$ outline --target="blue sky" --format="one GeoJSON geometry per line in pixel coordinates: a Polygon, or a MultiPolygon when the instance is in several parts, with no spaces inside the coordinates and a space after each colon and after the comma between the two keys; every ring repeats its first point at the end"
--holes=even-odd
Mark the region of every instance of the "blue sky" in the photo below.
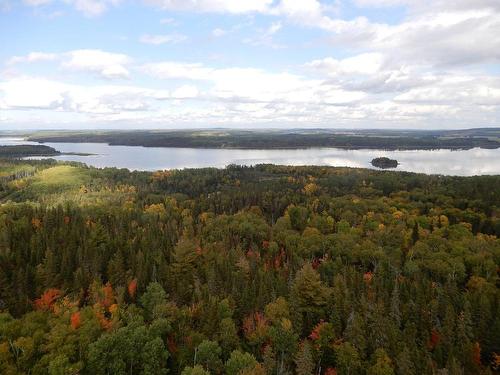
{"type": "Polygon", "coordinates": [[[184,128],[217,127],[258,128],[297,127],[359,128],[458,128],[500,126],[500,2],[495,0],[261,0],[0,0],[0,128],[184,128]]]}

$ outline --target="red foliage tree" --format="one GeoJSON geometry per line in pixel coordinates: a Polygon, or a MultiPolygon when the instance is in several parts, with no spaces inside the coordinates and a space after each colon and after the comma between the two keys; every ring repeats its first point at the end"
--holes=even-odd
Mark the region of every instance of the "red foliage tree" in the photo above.
{"type": "Polygon", "coordinates": [[[79,311],[77,311],[71,315],[70,322],[71,327],[76,330],[77,329],[81,326],[81,315],[79,311]]]}
{"type": "Polygon", "coordinates": [[[371,283],[371,282],[373,278],[373,274],[370,270],[369,272],[366,272],[363,276],[363,278],[364,282],[368,284],[371,283]]]}
{"type": "Polygon", "coordinates": [[[52,288],[47,290],[41,295],[42,296],[34,301],[36,309],[41,310],[52,310],[53,308],[54,303],[62,296],[62,292],[58,289],[52,288]]]}
{"type": "Polygon", "coordinates": [[[262,312],[256,312],[244,318],[242,327],[245,335],[250,341],[258,341],[266,335],[268,327],[268,321],[262,312]]]}
{"type": "Polygon", "coordinates": [[[176,353],[178,350],[177,344],[174,338],[175,337],[169,336],[167,339],[167,347],[169,352],[172,353],[176,353]]]}
{"type": "Polygon", "coordinates": [[[106,317],[103,312],[98,310],[98,311],[95,312],[96,317],[98,320],[102,328],[106,330],[110,330],[112,327],[112,321],[106,318],[106,317]]]}
{"type": "Polygon", "coordinates": [[[474,363],[478,365],[478,366],[481,365],[481,347],[479,343],[480,342],[475,342],[473,347],[473,351],[472,354],[474,363]]]}
{"type": "Polygon", "coordinates": [[[134,279],[130,281],[128,285],[128,293],[131,298],[134,298],[136,294],[137,286],[137,279],[134,279]]]}
{"type": "Polygon", "coordinates": [[[435,329],[432,329],[431,332],[430,338],[428,344],[428,348],[431,350],[435,348],[440,342],[441,340],[441,336],[439,332],[435,329]]]}
{"type": "Polygon", "coordinates": [[[103,288],[103,292],[104,296],[103,305],[107,308],[109,308],[114,302],[114,294],[113,289],[111,283],[108,282],[103,288]]]}

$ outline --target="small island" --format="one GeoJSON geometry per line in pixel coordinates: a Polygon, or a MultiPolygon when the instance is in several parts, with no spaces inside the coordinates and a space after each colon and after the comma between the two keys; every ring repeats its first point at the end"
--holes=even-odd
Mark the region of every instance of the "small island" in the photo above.
{"type": "Polygon", "coordinates": [[[55,149],[51,147],[44,145],[5,145],[0,147],[0,157],[7,158],[29,157],[46,156],[54,156],[61,155],[61,153],[55,149]]]}
{"type": "Polygon", "coordinates": [[[378,168],[385,169],[397,168],[398,164],[398,160],[392,159],[385,157],[377,157],[379,158],[375,158],[370,162],[373,166],[378,168]]]}

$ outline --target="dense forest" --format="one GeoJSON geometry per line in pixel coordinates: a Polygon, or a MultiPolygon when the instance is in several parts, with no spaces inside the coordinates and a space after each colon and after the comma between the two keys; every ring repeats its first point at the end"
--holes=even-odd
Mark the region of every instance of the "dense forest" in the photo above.
{"type": "Polygon", "coordinates": [[[156,147],[219,148],[252,149],[289,149],[319,147],[329,147],[349,149],[423,150],[430,149],[470,149],[476,147],[495,149],[500,147],[500,128],[446,131],[417,131],[361,130],[337,131],[324,129],[270,130],[232,130],[226,129],[210,130],[130,131],[79,131],[39,132],[28,136],[29,141],[44,142],[89,142],[106,143],[113,145],[156,147]]]}
{"type": "Polygon", "coordinates": [[[450,177],[343,168],[260,165],[253,167],[230,166],[224,169],[187,169],[152,173],[113,169],[96,169],[77,164],[63,164],[52,161],[0,160],[0,369],[2,374],[98,375],[163,374],[201,375],[212,374],[309,374],[344,375],[494,374],[500,369],[500,188],[500,176],[450,177]]]}

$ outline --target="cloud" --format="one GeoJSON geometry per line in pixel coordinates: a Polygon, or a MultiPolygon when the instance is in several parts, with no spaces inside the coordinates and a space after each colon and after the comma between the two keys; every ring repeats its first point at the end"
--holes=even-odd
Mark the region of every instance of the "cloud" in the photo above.
{"type": "Polygon", "coordinates": [[[430,13],[439,10],[453,11],[454,10],[481,9],[487,8],[492,9],[500,9],[500,3],[496,0],[456,0],[452,1],[446,0],[354,0],[355,4],[360,7],[384,7],[405,6],[409,7],[412,11],[422,11],[430,13]]]}
{"type": "Polygon", "coordinates": [[[188,11],[203,12],[226,13],[241,14],[255,12],[265,12],[273,2],[273,0],[254,0],[250,1],[246,0],[143,0],[148,4],[167,10],[174,11],[188,11]]]}
{"type": "Polygon", "coordinates": [[[342,59],[336,59],[331,57],[315,60],[305,64],[304,67],[307,71],[319,77],[327,77],[327,82],[341,87],[346,90],[359,91],[371,94],[392,93],[397,93],[413,88],[432,84],[438,80],[436,76],[420,69],[414,66],[406,66],[392,65],[387,61],[387,57],[381,53],[363,53],[342,59]]]}
{"type": "Polygon", "coordinates": [[[170,62],[164,62],[147,64],[141,68],[146,73],[156,78],[163,79],[181,79],[195,81],[201,81],[209,87],[206,98],[214,101],[247,102],[272,102],[345,104],[359,100],[366,95],[358,90],[347,90],[336,84],[330,84],[320,79],[308,79],[301,76],[285,72],[275,73],[270,73],[260,69],[252,68],[212,68],[199,63],[170,62]]]}
{"type": "Polygon", "coordinates": [[[320,2],[316,0],[303,0],[299,1],[293,0],[281,0],[279,4],[270,11],[277,15],[284,15],[289,18],[295,21],[305,24],[311,24],[315,23],[320,20],[324,17],[322,13],[322,6],[320,2]]]}
{"type": "Polygon", "coordinates": [[[314,69],[331,77],[335,77],[344,74],[358,74],[371,75],[381,70],[384,62],[384,56],[380,53],[364,53],[340,60],[331,57],[315,60],[306,64],[305,66],[314,69]]]}
{"type": "Polygon", "coordinates": [[[169,34],[155,35],[145,34],[140,37],[140,42],[146,44],[158,45],[170,43],[173,44],[180,43],[188,39],[186,35],[175,33],[169,34]]]}
{"type": "Polygon", "coordinates": [[[212,30],[212,36],[217,37],[221,37],[225,35],[226,35],[227,31],[223,29],[219,28],[214,28],[216,29],[212,30]]]}
{"type": "Polygon", "coordinates": [[[132,60],[127,55],[107,52],[101,50],[83,49],[81,50],[75,50],[64,54],[64,60],[61,65],[65,69],[76,71],[90,72],[96,74],[101,77],[109,79],[120,79],[127,78],[131,75],[126,67],[132,60]]]}
{"type": "Polygon", "coordinates": [[[70,112],[92,114],[108,114],[119,113],[123,111],[134,111],[151,109],[155,102],[171,99],[170,93],[164,90],[154,90],[146,88],[130,86],[101,85],[95,86],[83,86],[65,83],[44,78],[30,77],[19,77],[5,82],[0,83],[0,104],[7,109],[27,109],[50,110],[58,112],[70,112]]]}
{"type": "Polygon", "coordinates": [[[474,77],[466,76],[453,80],[442,80],[432,91],[415,89],[391,99],[373,101],[363,92],[350,91],[330,83],[285,73],[268,73],[255,69],[214,69],[214,77],[203,96],[195,85],[182,85],[171,91],[151,89],[133,86],[104,85],[88,86],[74,85],[42,78],[30,77],[19,77],[0,83],[0,108],[4,109],[4,116],[9,110],[20,111],[30,118],[34,110],[73,114],[89,121],[118,122],[156,124],[211,124],[228,126],[242,124],[285,124],[289,126],[324,126],[329,123],[338,126],[352,126],[357,123],[367,127],[376,124],[406,126],[417,124],[436,124],[451,123],[455,126],[467,126],[472,121],[481,120],[481,124],[494,124],[500,112],[500,82],[487,77],[474,77]],[[245,90],[238,90],[239,85],[245,85],[245,90]],[[182,99],[182,105],[175,104],[182,99]]]}
{"type": "Polygon", "coordinates": [[[30,63],[46,61],[53,61],[57,59],[57,54],[52,53],[36,52],[32,52],[25,56],[15,56],[9,59],[6,64],[9,65],[13,65],[21,63],[30,63]]]}
{"type": "Polygon", "coordinates": [[[0,83],[0,89],[5,94],[2,101],[5,108],[18,108],[57,109],[64,103],[64,94],[67,88],[65,84],[38,78],[20,78],[6,82],[0,83]]]}
{"type": "MultiPolygon", "coordinates": [[[[403,64],[425,64],[438,67],[463,65],[494,62],[500,60],[500,11],[500,2],[484,0],[476,2],[466,1],[451,2],[447,1],[425,2],[429,7],[414,5],[413,10],[403,22],[393,25],[372,22],[364,17],[358,17],[350,20],[334,19],[324,15],[318,2],[314,0],[308,0],[304,3],[290,5],[287,0],[275,9],[304,26],[322,29],[331,33],[330,42],[352,49],[365,49],[385,54],[389,60],[403,64]]],[[[418,1],[366,1],[361,4],[384,5],[409,3],[422,4],[418,1]]]]}
{"type": "Polygon", "coordinates": [[[341,32],[337,35],[337,41],[357,43],[359,47],[374,49],[384,53],[394,61],[407,64],[426,64],[437,67],[466,65],[480,63],[500,61],[500,14],[486,10],[468,10],[469,11],[439,13],[423,15],[394,26],[366,25],[364,37],[357,40],[352,40],[347,31],[341,32]]]}
{"type": "Polygon", "coordinates": [[[67,4],[72,6],[78,11],[82,13],[88,17],[93,17],[100,16],[110,8],[116,6],[120,4],[122,0],[23,0],[23,3],[28,6],[37,7],[43,6],[54,3],[58,3],[67,4]]]}
{"type": "Polygon", "coordinates": [[[166,62],[154,63],[149,63],[142,66],[142,70],[146,73],[160,79],[177,79],[200,80],[208,80],[213,72],[214,70],[206,67],[200,63],[187,63],[167,61],[166,62]]]}
{"type": "Polygon", "coordinates": [[[111,79],[120,79],[129,78],[130,74],[127,66],[133,62],[131,58],[124,54],[108,52],[96,49],[82,49],[59,53],[32,52],[24,56],[14,56],[6,61],[6,65],[12,66],[24,63],[54,62],[58,62],[60,67],[65,70],[77,72],[90,72],[102,78],[111,79]]]}
{"type": "Polygon", "coordinates": [[[160,20],[160,24],[167,25],[177,25],[178,22],[177,21],[175,18],[168,17],[160,20]]]}
{"type": "Polygon", "coordinates": [[[282,29],[282,23],[278,21],[279,22],[274,22],[266,29],[258,29],[256,32],[257,35],[253,37],[244,39],[243,42],[254,46],[264,46],[277,49],[281,48],[285,48],[285,46],[281,44],[274,42],[273,36],[282,29]]]}
{"type": "Polygon", "coordinates": [[[487,77],[465,76],[445,77],[431,86],[414,88],[395,97],[394,101],[399,102],[418,104],[449,105],[464,107],[465,106],[500,106],[500,79],[494,79],[487,77]]]}
{"type": "Polygon", "coordinates": [[[191,99],[195,98],[199,96],[199,91],[197,87],[192,85],[183,85],[172,92],[172,98],[179,99],[191,99]]]}

